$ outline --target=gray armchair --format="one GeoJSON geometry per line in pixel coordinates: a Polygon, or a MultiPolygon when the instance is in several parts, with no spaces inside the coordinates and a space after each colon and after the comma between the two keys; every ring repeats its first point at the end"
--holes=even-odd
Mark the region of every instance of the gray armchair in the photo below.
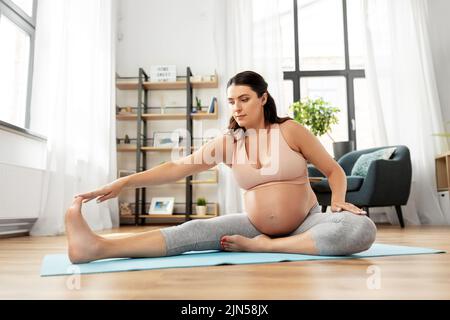
{"type": "MultiPolygon", "coordinates": [[[[347,176],[347,186],[346,201],[354,204],[365,209],[369,215],[369,207],[378,207],[395,206],[400,225],[404,229],[404,224],[401,206],[406,204],[409,198],[412,173],[412,168],[409,149],[406,146],[398,145],[394,153],[389,160],[374,160],[370,165],[366,177],[354,176],[350,176],[353,166],[358,158],[363,154],[370,153],[378,150],[393,147],[391,146],[352,151],[340,158],[338,162],[344,170],[347,176]]],[[[322,207],[324,213],[331,202],[331,189],[326,178],[319,182],[312,182],[311,185],[318,199],[319,203],[322,207]]],[[[312,165],[308,165],[308,173],[310,177],[324,177],[324,175],[312,165]]]]}

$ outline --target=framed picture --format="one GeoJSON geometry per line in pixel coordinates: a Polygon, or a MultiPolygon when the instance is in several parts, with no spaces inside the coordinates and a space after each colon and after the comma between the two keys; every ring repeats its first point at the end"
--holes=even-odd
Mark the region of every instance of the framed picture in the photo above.
{"type": "Polygon", "coordinates": [[[150,78],[152,82],[176,82],[176,65],[154,65],[150,66],[150,78]]]}
{"type": "Polygon", "coordinates": [[[154,132],[153,137],[153,146],[156,147],[165,147],[169,148],[174,147],[178,147],[180,139],[179,132],[154,132]]]}
{"type": "Polygon", "coordinates": [[[130,170],[119,170],[118,173],[118,177],[120,178],[128,176],[133,174],[137,172],[136,171],[130,170]]]}
{"type": "Polygon", "coordinates": [[[152,198],[151,203],[148,214],[165,214],[170,215],[173,213],[174,201],[174,197],[156,197],[152,198]]]}

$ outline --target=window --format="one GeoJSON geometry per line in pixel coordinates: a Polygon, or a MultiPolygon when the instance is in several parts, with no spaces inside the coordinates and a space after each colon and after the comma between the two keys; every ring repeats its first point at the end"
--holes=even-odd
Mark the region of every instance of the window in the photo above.
{"type": "MultiPolygon", "coordinates": [[[[301,99],[308,97],[313,99],[321,97],[332,105],[340,108],[339,119],[339,123],[333,126],[332,131],[330,134],[334,141],[348,141],[348,119],[347,108],[343,107],[347,105],[346,80],[344,76],[323,76],[319,77],[300,77],[300,87],[301,99]]],[[[332,141],[327,134],[326,134],[319,138],[319,139],[329,153],[333,155],[332,141]]]]}
{"type": "MultiPolygon", "coordinates": [[[[282,16],[282,35],[283,46],[291,51],[283,54],[285,58],[283,66],[286,96],[289,87],[293,92],[289,95],[291,100],[296,101],[306,97],[315,98],[320,97],[342,111],[338,114],[339,123],[333,126],[330,134],[335,141],[342,141],[353,140],[357,144],[357,136],[362,142],[359,146],[370,145],[369,136],[361,130],[368,124],[366,108],[365,78],[363,51],[364,45],[363,30],[363,23],[360,15],[361,5],[361,0],[291,0],[289,12],[282,16]],[[360,127],[362,135],[356,133],[360,127]]],[[[333,154],[332,141],[327,134],[319,138],[329,153],[333,154]]]]}
{"type": "Polygon", "coordinates": [[[25,128],[29,128],[29,115],[31,92],[32,62],[34,47],[36,0],[0,0],[0,41],[1,45],[0,54],[0,120],[18,127],[25,128]]]}
{"type": "Polygon", "coordinates": [[[298,34],[300,70],[338,70],[345,69],[344,38],[343,25],[342,2],[335,0],[322,0],[318,1],[312,0],[298,0],[299,7],[297,11],[298,17],[298,34]]]}
{"type": "Polygon", "coordinates": [[[23,11],[30,17],[34,16],[33,15],[33,11],[34,1],[32,0],[11,0],[13,3],[23,11]]]}

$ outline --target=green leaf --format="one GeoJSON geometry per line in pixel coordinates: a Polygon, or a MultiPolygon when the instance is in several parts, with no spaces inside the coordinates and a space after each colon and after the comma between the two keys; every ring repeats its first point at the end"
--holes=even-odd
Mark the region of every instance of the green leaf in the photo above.
{"type": "Polygon", "coordinates": [[[198,198],[197,201],[197,205],[200,206],[206,206],[206,202],[207,203],[205,198],[198,198]]]}
{"type": "Polygon", "coordinates": [[[309,128],[314,135],[321,136],[331,131],[331,125],[338,124],[339,120],[336,115],[340,110],[339,108],[330,106],[330,103],[326,102],[321,98],[314,99],[306,98],[295,102],[289,107],[294,116],[294,120],[303,125],[309,128]]]}

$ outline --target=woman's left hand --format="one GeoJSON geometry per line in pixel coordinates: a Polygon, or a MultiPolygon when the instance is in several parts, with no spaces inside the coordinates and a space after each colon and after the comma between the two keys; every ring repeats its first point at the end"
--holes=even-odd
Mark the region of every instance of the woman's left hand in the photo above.
{"type": "Polygon", "coordinates": [[[368,213],[367,212],[361,209],[350,203],[344,202],[332,202],[331,207],[331,211],[334,212],[347,211],[360,215],[365,215],[368,213]]]}

